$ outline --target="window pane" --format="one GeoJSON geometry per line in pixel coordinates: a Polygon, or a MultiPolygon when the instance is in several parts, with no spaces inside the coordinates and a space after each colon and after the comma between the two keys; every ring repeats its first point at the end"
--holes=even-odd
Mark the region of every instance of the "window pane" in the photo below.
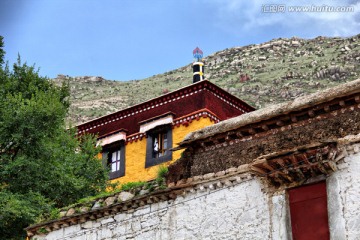
{"type": "Polygon", "coordinates": [[[111,172],[119,171],[120,169],[121,154],[121,150],[118,150],[111,153],[111,158],[109,163],[111,168],[111,172]]]}
{"type": "Polygon", "coordinates": [[[115,162],[117,160],[116,156],[116,152],[114,152],[113,151],[112,156],[111,162],[115,162]]]}
{"type": "Polygon", "coordinates": [[[154,144],[153,148],[155,152],[156,150],[156,153],[159,149],[159,145],[158,138],[156,137],[154,137],[154,142],[153,146],[154,144]]]}
{"type": "Polygon", "coordinates": [[[116,165],[118,163],[115,162],[111,164],[111,172],[115,172],[117,170],[116,165]]]}
{"type": "Polygon", "coordinates": [[[167,145],[167,136],[166,133],[164,136],[163,147],[164,152],[166,150],[168,146],[167,145]]]}
{"type": "Polygon", "coordinates": [[[153,138],[153,157],[156,157],[154,158],[158,157],[159,147],[159,141],[158,136],[157,136],[153,138]]]}

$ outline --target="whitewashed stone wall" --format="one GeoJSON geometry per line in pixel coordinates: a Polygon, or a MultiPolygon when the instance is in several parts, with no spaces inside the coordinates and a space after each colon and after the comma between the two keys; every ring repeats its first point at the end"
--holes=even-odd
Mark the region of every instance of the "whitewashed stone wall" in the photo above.
{"type": "Polygon", "coordinates": [[[328,205],[329,217],[329,224],[331,236],[331,239],[338,240],[344,239],[351,240],[360,240],[360,153],[356,153],[345,158],[338,166],[340,169],[332,174],[327,180],[328,205]]]}
{"type": "MultiPolygon", "coordinates": [[[[95,221],[89,221],[80,225],[76,225],[57,230],[50,233],[46,236],[35,236],[34,238],[51,240],[56,239],[82,240],[121,239],[232,239],[271,239],[272,232],[270,228],[269,199],[262,191],[262,184],[258,179],[248,178],[250,179],[233,186],[219,189],[200,191],[189,193],[184,196],[178,196],[175,201],[166,202],[162,202],[145,206],[131,213],[121,213],[111,217],[99,219],[95,221]]],[[[276,219],[282,217],[277,215],[276,219]]]]}
{"type": "MultiPolygon", "coordinates": [[[[262,240],[266,239],[283,240],[291,239],[291,228],[288,204],[285,190],[269,194],[266,184],[258,178],[249,176],[247,180],[232,186],[212,189],[197,190],[178,197],[174,201],[162,202],[145,206],[134,211],[115,215],[56,230],[45,235],[35,236],[31,239],[46,240],[60,239],[65,240],[101,240],[144,239],[149,240],[158,239],[241,239],[262,240]]],[[[329,222],[331,239],[336,240],[346,239],[352,240],[360,239],[360,152],[347,157],[338,165],[339,170],[328,177],[327,182],[329,222]]]]}

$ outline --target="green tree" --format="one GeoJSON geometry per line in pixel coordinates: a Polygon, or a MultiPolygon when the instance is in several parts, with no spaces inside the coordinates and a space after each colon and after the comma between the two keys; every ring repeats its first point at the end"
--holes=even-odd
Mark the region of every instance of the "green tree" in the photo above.
{"type": "Polygon", "coordinates": [[[96,137],[87,135],[78,137],[75,129],[66,130],[65,120],[69,105],[69,89],[67,85],[57,87],[48,79],[40,76],[33,66],[22,64],[19,57],[17,62],[10,71],[7,63],[3,68],[4,59],[3,42],[0,36],[0,192],[0,236],[5,239],[23,239],[25,234],[23,228],[51,214],[53,209],[68,205],[82,198],[93,195],[105,190],[106,186],[107,174],[101,163],[96,157],[100,150],[95,145],[96,137]]]}
{"type": "Polygon", "coordinates": [[[5,52],[3,49],[3,38],[4,37],[0,36],[0,68],[4,62],[4,58],[5,52]]]}

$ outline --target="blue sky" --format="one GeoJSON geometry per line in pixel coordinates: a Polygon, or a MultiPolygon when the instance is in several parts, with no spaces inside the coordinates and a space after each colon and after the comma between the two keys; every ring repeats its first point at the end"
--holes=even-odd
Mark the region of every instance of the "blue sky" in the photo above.
{"type": "Polygon", "coordinates": [[[4,36],[6,57],[10,64],[14,62],[19,52],[23,61],[40,68],[40,74],[52,78],[59,74],[74,76],[99,76],[113,80],[125,80],[140,79],[181,67],[193,61],[192,50],[198,46],[203,50],[205,56],[226,48],[264,42],[275,38],[295,36],[305,38],[313,38],[317,36],[352,36],[360,33],[360,2],[352,0],[321,0],[315,1],[275,0],[262,0],[122,0],[0,0],[0,35],[4,36]],[[290,6],[334,6],[353,7],[352,11],[341,12],[329,11],[309,12],[290,12],[290,6]],[[276,5],[274,10],[269,11],[269,3],[276,5]],[[277,9],[278,6],[285,6],[284,10],[277,9]]]}

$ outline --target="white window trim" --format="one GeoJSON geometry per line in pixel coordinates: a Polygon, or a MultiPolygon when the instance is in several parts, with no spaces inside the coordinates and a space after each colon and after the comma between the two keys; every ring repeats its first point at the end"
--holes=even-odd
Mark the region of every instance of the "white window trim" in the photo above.
{"type": "Polygon", "coordinates": [[[145,123],[140,125],[140,133],[144,133],[159,126],[168,124],[172,124],[173,120],[173,116],[171,115],[169,115],[164,117],[145,123]]]}
{"type": "Polygon", "coordinates": [[[109,136],[102,138],[97,141],[97,146],[103,146],[122,140],[126,141],[126,133],[124,132],[118,132],[120,133],[113,134],[109,136]]]}

